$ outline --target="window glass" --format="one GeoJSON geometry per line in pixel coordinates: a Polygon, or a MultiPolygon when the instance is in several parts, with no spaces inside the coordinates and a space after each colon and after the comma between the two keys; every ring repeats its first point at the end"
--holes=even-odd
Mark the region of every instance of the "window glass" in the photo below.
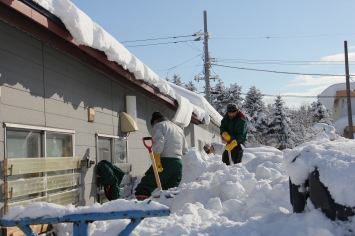
{"type": "MultiPolygon", "coordinates": [[[[7,158],[37,158],[42,156],[41,151],[42,150],[41,143],[41,131],[11,130],[11,129],[6,131],[7,158]]],[[[39,173],[30,173],[28,174],[21,174],[7,177],[8,181],[15,180],[25,178],[38,177],[42,175],[39,173]]],[[[25,200],[34,197],[41,196],[38,192],[37,194],[30,194],[32,195],[18,197],[10,200],[10,202],[13,201],[25,200]]]]}
{"type": "Polygon", "coordinates": [[[107,138],[98,138],[98,159],[99,161],[103,160],[107,160],[107,161],[111,162],[111,139],[107,138]]]}
{"type": "MultiPolygon", "coordinates": [[[[74,155],[72,147],[73,135],[68,133],[68,134],[45,131],[46,130],[30,130],[14,128],[8,128],[6,131],[6,158],[39,158],[45,156],[43,152],[44,151],[47,157],[69,157],[74,155]],[[44,148],[44,135],[46,135],[46,145],[44,148]]],[[[44,195],[72,189],[74,187],[67,187],[69,188],[58,189],[31,194],[16,197],[6,200],[10,203],[39,197],[44,195]]],[[[7,181],[12,181],[26,178],[44,177],[43,173],[30,173],[28,174],[21,174],[9,176],[6,177],[7,181]]],[[[65,170],[59,171],[46,172],[47,176],[71,173],[73,170],[65,170]]]]}
{"type": "Polygon", "coordinates": [[[47,132],[46,137],[46,156],[49,157],[69,157],[73,156],[72,141],[72,135],[70,134],[57,133],[51,132],[47,132]]]}
{"type": "Polygon", "coordinates": [[[38,131],[25,131],[11,130],[7,130],[6,138],[7,150],[7,158],[23,158],[40,157],[42,156],[41,149],[42,151],[41,144],[41,133],[38,131]]]}
{"type": "Polygon", "coordinates": [[[114,152],[113,163],[126,163],[126,140],[119,139],[115,139],[113,140],[114,144],[114,152]]]}

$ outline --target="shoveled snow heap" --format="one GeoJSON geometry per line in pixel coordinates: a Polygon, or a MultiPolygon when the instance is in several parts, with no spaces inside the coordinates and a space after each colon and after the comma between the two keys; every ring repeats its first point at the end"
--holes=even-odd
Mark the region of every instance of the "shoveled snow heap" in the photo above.
{"type": "MultiPolygon", "coordinates": [[[[355,231],[354,216],[346,222],[332,221],[325,216],[320,209],[315,209],[312,203],[308,201],[304,213],[294,214],[290,202],[288,178],[289,174],[294,182],[302,182],[311,170],[317,167],[320,171],[321,181],[327,186],[337,202],[354,206],[352,198],[355,194],[354,186],[355,158],[353,151],[355,146],[355,141],[339,138],[331,141],[324,136],[318,136],[316,141],[305,144],[298,148],[282,152],[272,147],[246,148],[243,157],[243,163],[231,166],[227,166],[221,162],[221,156],[203,153],[192,147],[183,160],[184,166],[182,184],[175,190],[181,193],[171,198],[166,199],[163,195],[156,201],[171,208],[171,215],[166,217],[154,217],[143,220],[132,233],[133,236],[164,235],[174,236],[187,235],[224,235],[228,236],[237,235],[247,236],[278,235],[292,235],[296,236],[307,235],[332,235],[337,236],[352,235],[355,231]],[[296,161],[292,163],[294,156],[298,156],[296,161]]],[[[128,220],[114,220],[112,221],[96,221],[90,225],[90,234],[95,236],[104,235],[116,235],[128,224],[128,220]]],[[[71,224],[55,224],[58,235],[72,235],[72,229],[71,224]]],[[[117,200],[102,205],[119,208],[130,206],[135,200],[117,200]]],[[[32,207],[31,212],[36,216],[41,209],[32,207]]],[[[50,213],[56,210],[51,210],[47,208],[43,209],[50,213]]],[[[30,209],[25,215],[31,215],[30,209]]]]}

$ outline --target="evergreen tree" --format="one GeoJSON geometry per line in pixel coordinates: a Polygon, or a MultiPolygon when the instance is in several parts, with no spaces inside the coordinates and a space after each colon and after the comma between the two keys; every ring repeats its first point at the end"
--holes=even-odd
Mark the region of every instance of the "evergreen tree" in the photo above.
{"type": "Polygon", "coordinates": [[[193,92],[196,92],[197,90],[197,89],[192,81],[189,81],[189,83],[185,85],[185,88],[193,92]]]}
{"type": "Polygon", "coordinates": [[[294,145],[294,141],[295,135],[292,131],[290,127],[290,120],[284,106],[284,102],[279,94],[275,101],[268,125],[268,130],[267,134],[268,140],[267,139],[268,144],[277,148],[281,150],[288,148],[292,148],[294,145]]]}
{"type": "Polygon", "coordinates": [[[320,123],[325,123],[329,125],[333,124],[332,123],[332,119],[331,116],[332,116],[331,112],[323,105],[319,99],[318,98],[317,102],[313,102],[311,105],[311,108],[313,120],[313,124],[320,123]]]}
{"type": "Polygon", "coordinates": [[[172,81],[172,83],[173,83],[177,85],[182,87],[183,85],[182,81],[181,83],[181,78],[178,74],[174,74],[172,81]]]}
{"type": "Polygon", "coordinates": [[[237,104],[237,105],[241,110],[243,103],[244,99],[241,97],[241,93],[242,87],[238,85],[236,84],[238,83],[233,83],[235,84],[230,84],[230,86],[227,90],[226,92],[227,104],[229,103],[233,103],[237,104]]]}
{"type": "Polygon", "coordinates": [[[304,103],[298,108],[300,109],[294,109],[290,112],[292,113],[291,117],[290,117],[292,121],[291,124],[291,129],[295,134],[296,138],[295,136],[294,143],[295,141],[295,146],[297,146],[305,142],[310,141],[307,134],[310,127],[313,126],[313,118],[311,114],[310,107],[309,103],[304,103]]]}
{"type": "Polygon", "coordinates": [[[211,103],[212,107],[222,115],[226,114],[225,113],[226,106],[228,105],[228,93],[226,93],[227,89],[226,89],[222,80],[220,79],[219,78],[217,83],[213,88],[212,86],[210,91],[211,97],[211,103]]]}
{"type": "Polygon", "coordinates": [[[251,118],[255,116],[256,118],[258,114],[258,113],[266,111],[265,104],[262,99],[263,99],[263,94],[262,96],[261,91],[254,86],[251,86],[245,98],[245,103],[244,101],[243,109],[251,118]]]}
{"type": "Polygon", "coordinates": [[[265,138],[265,132],[267,129],[267,118],[265,114],[266,107],[263,101],[263,97],[260,90],[253,86],[252,86],[245,97],[245,101],[243,105],[243,109],[245,112],[249,120],[248,125],[248,131],[249,143],[253,146],[260,146],[260,144],[264,144],[265,138]]]}

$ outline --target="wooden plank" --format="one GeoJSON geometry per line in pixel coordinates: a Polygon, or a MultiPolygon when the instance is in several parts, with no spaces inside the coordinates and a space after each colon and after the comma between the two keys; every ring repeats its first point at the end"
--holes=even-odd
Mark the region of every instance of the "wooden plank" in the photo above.
{"type": "MultiPolygon", "coordinates": [[[[17,227],[5,227],[4,230],[4,235],[7,236],[27,236],[17,227]]],[[[31,228],[38,234],[47,232],[53,229],[53,226],[50,224],[42,224],[38,225],[30,225],[31,228]]]]}

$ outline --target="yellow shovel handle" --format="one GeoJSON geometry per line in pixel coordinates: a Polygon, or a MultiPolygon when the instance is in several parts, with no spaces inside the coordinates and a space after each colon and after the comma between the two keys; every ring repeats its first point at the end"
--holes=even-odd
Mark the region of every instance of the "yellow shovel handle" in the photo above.
{"type": "Polygon", "coordinates": [[[161,190],[162,190],[161,182],[160,179],[157,168],[154,157],[153,153],[151,153],[153,152],[149,153],[151,158],[152,164],[153,169],[157,185],[160,191],[161,190]]]}
{"type": "Polygon", "coordinates": [[[232,151],[228,150],[229,161],[230,165],[234,164],[232,160],[231,153],[231,152],[232,151]]]}

